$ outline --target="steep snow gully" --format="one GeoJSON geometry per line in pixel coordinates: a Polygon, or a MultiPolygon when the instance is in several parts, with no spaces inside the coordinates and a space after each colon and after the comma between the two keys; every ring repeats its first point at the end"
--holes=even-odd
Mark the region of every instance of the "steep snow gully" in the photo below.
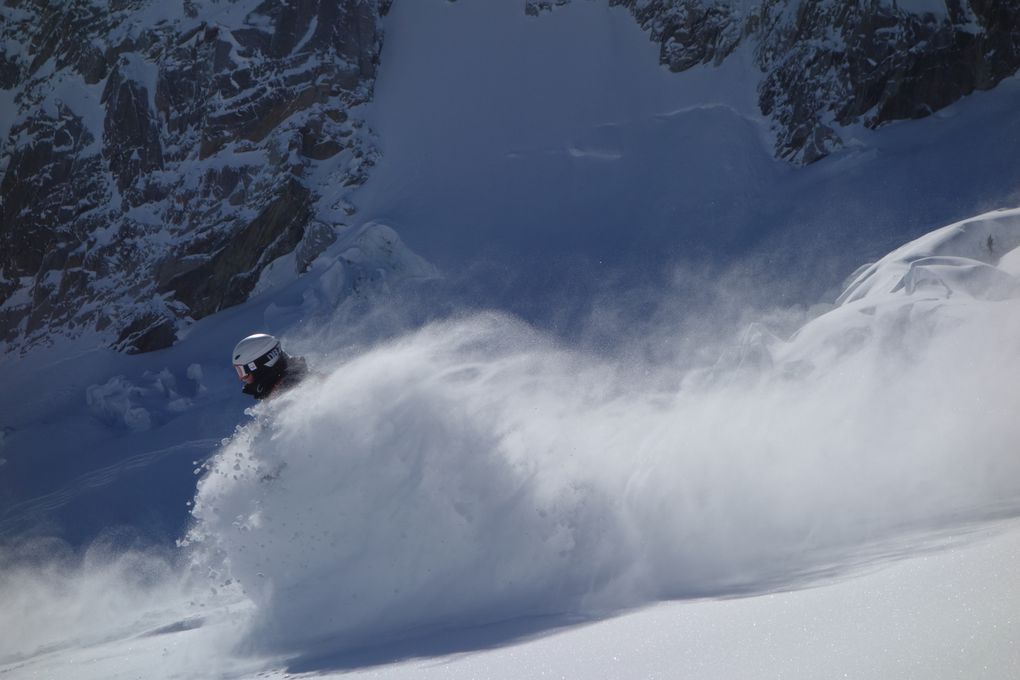
{"type": "Polygon", "coordinates": [[[260,406],[210,463],[199,485],[189,542],[194,564],[223,584],[236,579],[255,605],[245,639],[259,651],[312,654],[443,628],[545,614],[599,615],[670,597],[727,596],[803,586],[835,569],[895,555],[915,538],[1020,511],[1015,379],[1020,361],[1016,339],[1020,333],[1020,209],[991,213],[932,232],[860,271],[834,309],[807,321],[786,341],[757,324],[712,368],[680,375],[667,365],[578,353],[509,317],[491,313],[435,324],[351,358],[277,402],[260,406]]]}

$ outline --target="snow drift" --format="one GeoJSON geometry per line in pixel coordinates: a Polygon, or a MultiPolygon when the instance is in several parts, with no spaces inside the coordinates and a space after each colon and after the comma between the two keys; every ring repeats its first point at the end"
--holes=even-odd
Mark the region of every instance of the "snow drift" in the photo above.
{"type": "Polygon", "coordinates": [[[832,567],[880,551],[883,539],[1020,510],[1015,381],[1020,365],[1020,210],[996,212],[938,230],[896,251],[856,276],[833,310],[809,322],[787,341],[757,327],[711,368],[676,377],[680,390],[661,390],[662,376],[680,369],[575,352],[512,318],[490,313],[439,323],[351,358],[327,374],[253,411],[254,419],[223,446],[199,485],[190,540],[196,561],[222,581],[236,578],[256,605],[248,640],[261,650],[314,653],[445,627],[547,613],[599,614],[664,598],[733,594],[796,586],[832,567]]]}
{"type": "Polygon", "coordinates": [[[70,547],[54,539],[29,539],[16,544],[0,544],[0,588],[6,616],[0,618],[4,634],[0,643],[0,663],[12,663],[41,654],[91,645],[144,631],[151,617],[187,597],[180,570],[168,554],[149,548],[118,549],[112,536],[94,543],[84,554],[76,557],[70,547]]]}

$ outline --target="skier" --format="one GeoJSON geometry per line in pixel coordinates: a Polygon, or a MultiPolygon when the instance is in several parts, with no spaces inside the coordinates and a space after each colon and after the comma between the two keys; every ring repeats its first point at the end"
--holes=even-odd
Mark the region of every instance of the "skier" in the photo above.
{"type": "Polygon", "coordinates": [[[244,338],[235,347],[232,353],[232,361],[239,377],[245,384],[241,391],[259,400],[281,392],[292,387],[302,380],[307,373],[307,365],[303,357],[292,357],[282,350],[280,341],[272,335],[257,333],[244,338]]]}

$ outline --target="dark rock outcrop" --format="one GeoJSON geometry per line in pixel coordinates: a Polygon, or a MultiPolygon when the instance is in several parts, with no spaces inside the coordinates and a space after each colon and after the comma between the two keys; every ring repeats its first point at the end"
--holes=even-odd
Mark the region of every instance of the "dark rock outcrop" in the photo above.
{"type": "Polygon", "coordinates": [[[801,2],[791,22],[784,14],[787,4],[775,0],[762,6],[758,62],[766,76],[759,90],[761,109],[775,121],[778,155],[799,162],[814,162],[842,144],[835,127],[860,123],[873,128],[892,121],[924,117],[947,106],[978,89],[990,89],[1020,68],[1020,4],[1001,3],[990,9],[989,3],[947,0],[945,15],[913,14],[886,3],[837,3],[801,2]]]}
{"type": "Polygon", "coordinates": [[[316,238],[304,238],[308,223],[349,205],[344,195],[364,181],[376,155],[372,136],[352,109],[370,99],[381,47],[380,19],[390,0],[266,0],[250,11],[205,16],[209,7],[187,0],[179,7],[147,0],[101,4],[10,0],[0,11],[0,38],[15,49],[0,49],[0,87],[12,93],[18,110],[0,149],[0,337],[8,350],[30,347],[55,332],[71,336],[97,330],[111,345],[126,351],[147,351],[172,344],[180,325],[245,300],[270,262],[302,245],[304,252],[296,267],[306,267],[331,240],[324,232],[336,229],[317,221],[316,238]],[[313,176],[331,178],[329,184],[312,184],[313,176]]]}
{"type": "Polygon", "coordinates": [[[256,216],[242,228],[212,242],[192,241],[185,248],[173,251],[160,263],[162,275],[157,283],[157,293],[170,293],[186,305],[193,316],[200,318],[244,301],[254,287],[263,268],[275,259],[293,251],[301,240],[312,212],[310,191],[294,178],[283,184],[256,216]],[[188,263],[182,272],[179,268],[181,263],[188,263]]]}

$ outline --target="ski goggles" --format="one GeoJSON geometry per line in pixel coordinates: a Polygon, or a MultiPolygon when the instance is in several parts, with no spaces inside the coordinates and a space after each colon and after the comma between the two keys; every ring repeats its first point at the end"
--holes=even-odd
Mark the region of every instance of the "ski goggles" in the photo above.
{"type": "Polygon", "coordinates": [[[244,364],[233,364],[239,378],[243,379],[248,376],[252,375],[261,368],[270,365],[274,364],[281,354],[281,349],[278,347],[252,362],[244,364]]]}

